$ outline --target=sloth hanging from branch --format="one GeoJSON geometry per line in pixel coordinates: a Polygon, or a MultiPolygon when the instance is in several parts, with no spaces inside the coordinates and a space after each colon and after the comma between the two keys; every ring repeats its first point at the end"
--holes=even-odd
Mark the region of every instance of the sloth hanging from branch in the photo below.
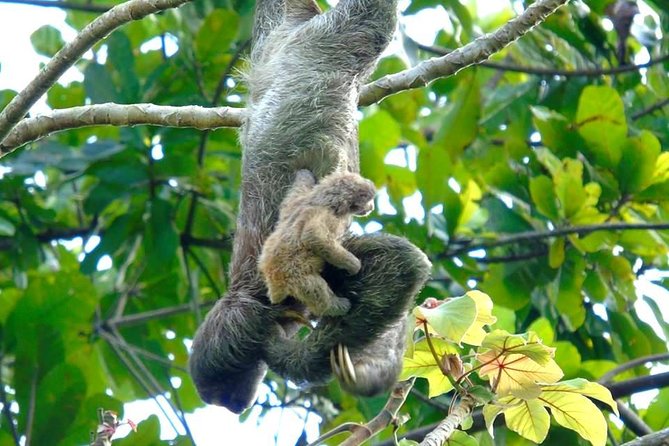
{"type": "MultiPolygon", "coordinates": [[[[382,234],[345,237],[337,242],[361,264],[348,270],[324,262],[322,275],[328,286],[322,287],[347,304],[335,312],[313,307],[313,302],[301,302],[298,296],[272,303],[257,264],[265,241],[276,227],[282,202],[300,170],[308,170],[320,184],[329,174],[359,171],[356,113],[360,87],[390,40],[395,27],[396,0],[341,0],[337,6],[322,14],[314,0],[257,0],[251,67],[247,77],[249,94],[247,112],[241,132],[243,155],[241,197],[227,294],[217,302],[196,334],[190,361],[191,375],[203,400],[238,413],[251,406],[268,366],[278,374],[299,384],[326,382],[334,373],[344,388],[356,395],[372,395],[390,389],[401,370],[405,338],[405,314],[429,275],[430,265],[425,255],[405,239],[382,234]],[[300,339],[294,336],[301,322],[316,319],[315,325],[307,337],[300,339]]],[[[345,219],[357,211],[350,209],[345,219]]]]}

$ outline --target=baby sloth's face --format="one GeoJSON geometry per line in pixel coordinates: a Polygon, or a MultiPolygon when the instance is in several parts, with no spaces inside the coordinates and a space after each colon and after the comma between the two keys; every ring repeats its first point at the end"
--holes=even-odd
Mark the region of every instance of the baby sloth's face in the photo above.
{"type": "Polygon", "coordinates": [[[360,184],[358,192],[351,201],[350,206],[350,212],[352,215],[364,217],[370,214],[374,209],[374,202],[375,190],[373,184],[366,180],[360,184]]]}

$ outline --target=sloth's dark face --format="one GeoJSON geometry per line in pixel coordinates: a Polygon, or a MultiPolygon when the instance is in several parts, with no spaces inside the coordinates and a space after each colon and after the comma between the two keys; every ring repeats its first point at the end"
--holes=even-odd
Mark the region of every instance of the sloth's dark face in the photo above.
{"type": "Polygon", "coordinates": [[[373,198],[365,202],[361,201],[352,203],[350,207],[350,213],[357,216],[363,217],[369,215],[374,209],[374,203],[373,198]]]}

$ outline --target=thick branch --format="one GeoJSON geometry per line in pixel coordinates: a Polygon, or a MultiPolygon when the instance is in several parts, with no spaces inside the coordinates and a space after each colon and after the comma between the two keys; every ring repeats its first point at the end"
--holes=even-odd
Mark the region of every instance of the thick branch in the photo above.
{"type": "Polygon", "coordinates": [[[425,436],[424,440],[420,444],[420,446],[441,446],[450,438],[453,433],[471,413],[475,404],[475,400],[466,394],[456,405],[446,418],[440,422],[434,430],[425,436]]]}
{"type": "Polygon", "coordinates": [[[668,428],[640,438],[634,440],[623,444],[622,446],[666,446],[669,442],[669,428],[668,428]]]}
{"type": "Polygon", "coordinates": [[[564,236],[573,234],[584,235],[594,232],[603,231],[628,230],[665,230],[669,229],[669,223],[608,223],[591,225],[567,227],[549,231],[528,231],[501,237],[497,240],[475,243],[471,240],[453,242],[453,244],[464,245],[439,256],[441,258],[450,257],[480,249],[487,249],[500,246],[544,239],[564,236]]]}
{"type": "Polygon", "coordinates": [[[104,13],[110,10],[111,6],[106,6],[87,4],[79,4],[66,1],[50,0],[0,0],[0,3],[4,3],[35,6],[48,7],[53,7],[65,10],[70,10],[95,13],[104,13]]]}
{"type": "Polygon", "coordinates": [[[131,126],[139,124],[172,127],[187,127],[201,129],[214,129],[222,127],[235,127],[240,126],[244,109],[225,107],[208,108],[197,106],[184,106],[178,107],[149,104],[134,104],[126,105],[111,103],[74,107],[66,109],[55,110],[50,114],[25,119],[19,123],[0,145],[0,157],[25,144],[47,136],[55,132],[71,129],[99,125],[131,126]]]}
{"type": "Polygon", "coordinates": [[[30,108],[57,80],[60,76],[78,60],[86,52],[115,29],[131,21],[140,19],[150,14],[163,10],[179,6],[191,0],[131,0],[113,8],[97,18],[83,29],[74,40],[63,47],[49,62],[45,67],[7,106],[0,114],[0,142],[4,139],[15,125],[23,118],[30,108]]]}
{"type": "Polygon", "coordinates": [[[491,34],[485,35],[443,57],[435,58],[427,60],[410,69],[394,74],[388,75],[363,87],[361,91],[360,100],[360,105],[368,105],[378,102],[387,96],[405,90],[422,87],[436,79],[454,74],[471,65],[479,63],[487,59],[525,34],[551,14],[562,5],[566,4],[568,0],[539,0],[531,5],[520,15],[513,19],[491,34]]]}

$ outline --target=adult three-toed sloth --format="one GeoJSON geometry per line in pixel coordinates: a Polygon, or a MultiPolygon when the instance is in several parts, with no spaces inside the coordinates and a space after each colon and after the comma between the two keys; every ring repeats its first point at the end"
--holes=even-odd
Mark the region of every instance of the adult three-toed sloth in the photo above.
{"type": "Polygon", "coordinates": [[[241,133],[243,159],[241,197],[227,294],[217,302],[195,335],[189,369],[204,402],[221,405],[238,414],[251,405],[268,366],[278,374],[297,383],[323,382],[331,376],[333,369],[346,389],[358,395],[371,395],[388,389],[394,382],[401,368],[405,334],[404,316],[429,274],[430,265],[423,253],[403,238],[386,235],[370,235],[347,238],[342,245],[361,261],[361,270],[354,275],[327,265],[322,273],[334,293],[350,301],[351,309],[343,316],[321,318],[305,339],[293,338],[298,324],[295,313],[306,315],[304,306],[292,298],[274,306],[268,300],[266,287],[256,267],[263,243],[277,222],[280,204],[299,169],[308,169],[319,179],[334,171],[359,171],[356,118],[359,87],[390,40],[395,26],[396,0],[340,0],[337,6],[321,14],[313,0],[258,0],[248,83],[249,93],[246,118],[241,133]]]}

